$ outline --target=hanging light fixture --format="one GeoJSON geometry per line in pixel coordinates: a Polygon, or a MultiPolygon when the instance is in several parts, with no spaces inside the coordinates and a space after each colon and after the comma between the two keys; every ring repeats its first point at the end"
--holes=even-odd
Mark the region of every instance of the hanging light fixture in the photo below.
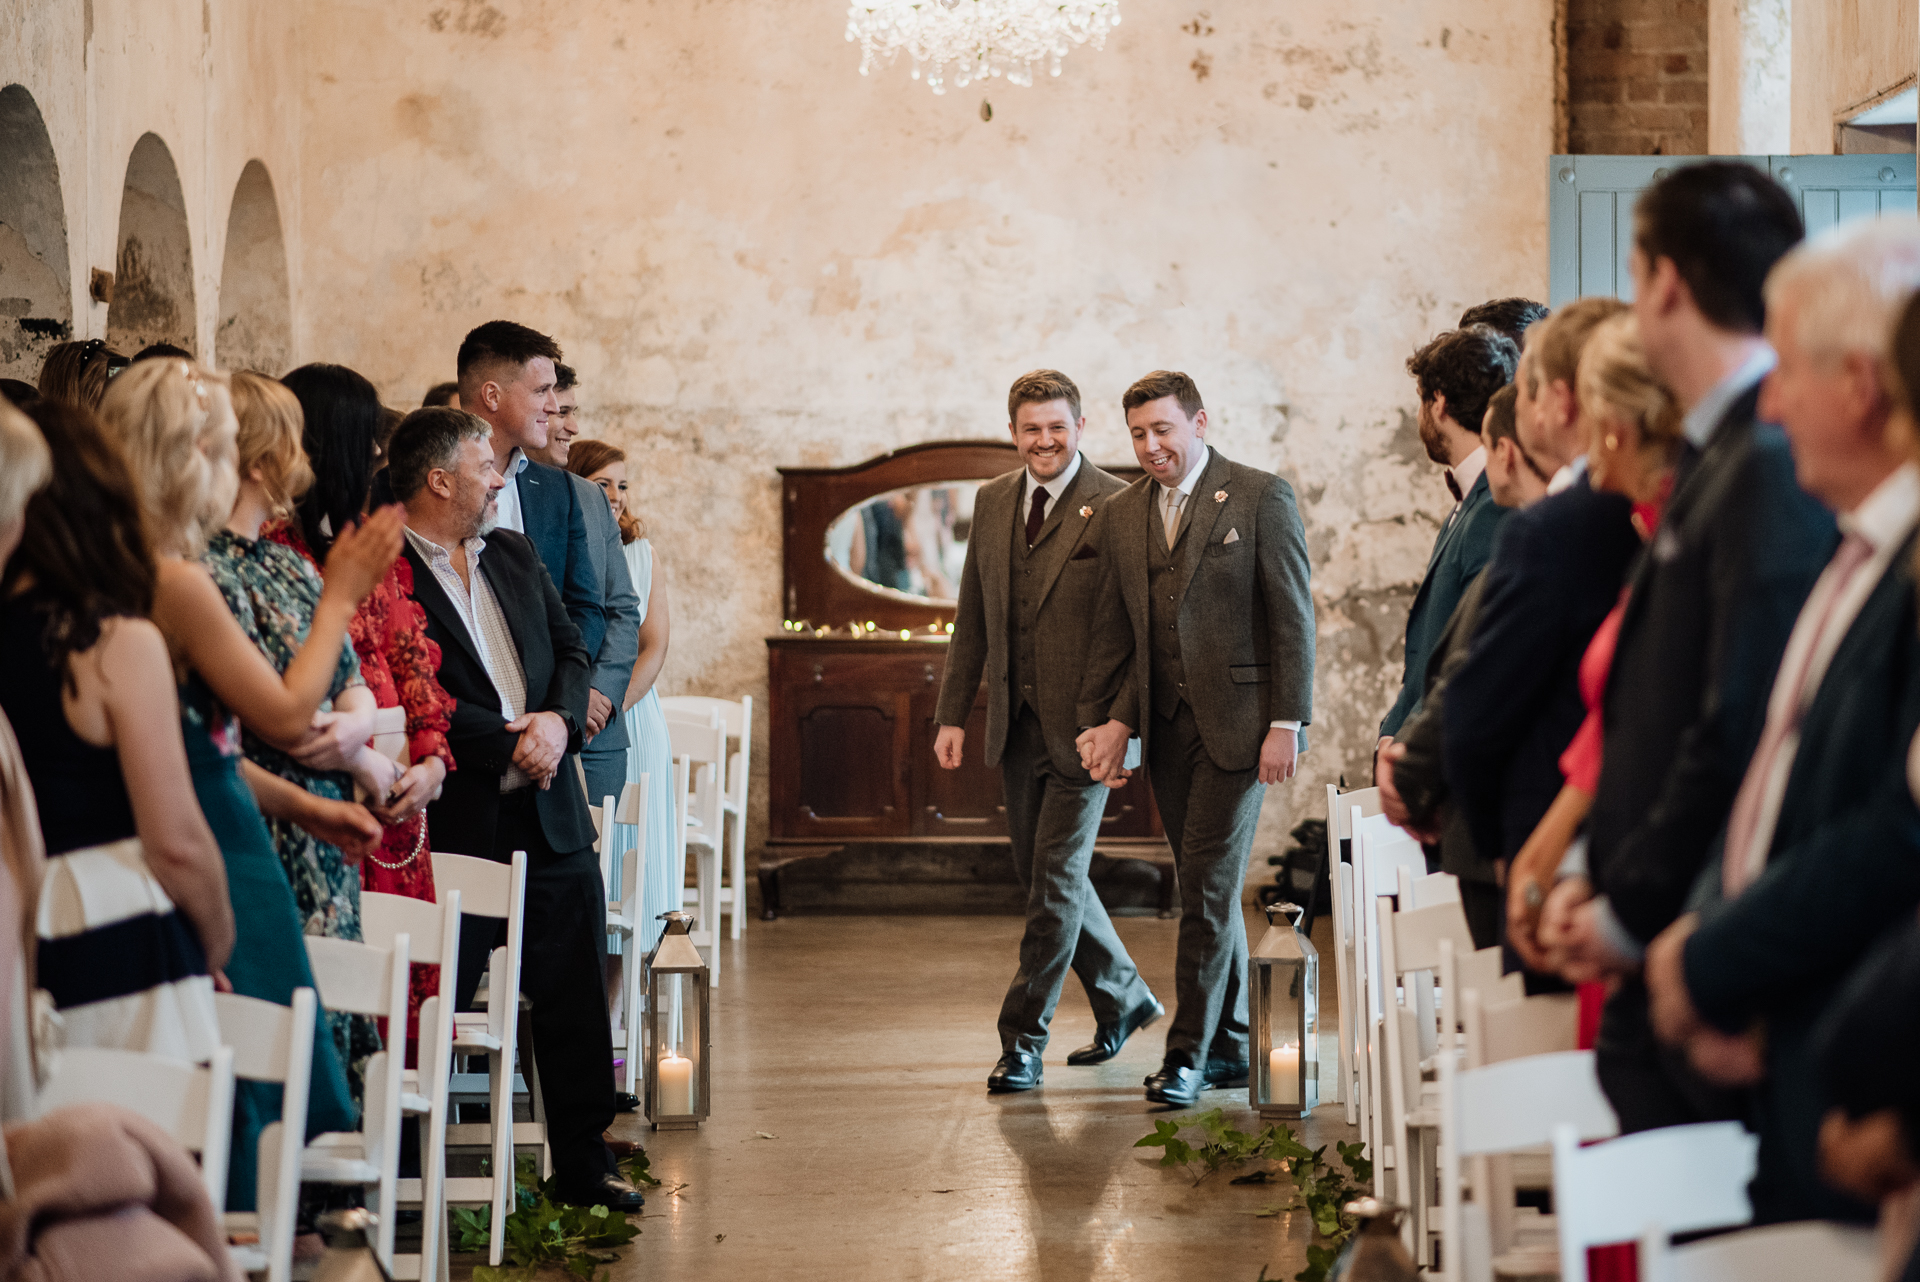
{"type": "Polygon", "coordinates": [[[935,94],[945,93],[949,65],[958,88],[996,76],[1023,87],[1032,85],[1034,63],[1047,61],[1051,75],[1059,76],[1063,59],[1073,45],[1089,44],[1102,49],[1107,32],[1120,23],[1119,0],[854,0],[848,11],[847,41],[860,43],[863,55],[860,72],[864,77],[874,65],[889,65],[903,49],[912,56],[914,80],[924,77],[935,94]]]}

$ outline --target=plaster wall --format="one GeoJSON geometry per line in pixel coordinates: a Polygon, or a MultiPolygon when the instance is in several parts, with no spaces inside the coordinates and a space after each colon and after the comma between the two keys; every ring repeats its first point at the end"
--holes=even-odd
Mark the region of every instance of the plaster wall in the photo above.
{"type": "Polygon", "coordinates": [[[1835,149],[1835,121],[1914,81],[1920,66],[1920,11],[1911,0],[1827,0],[1823,3],[1796,3],[1791,6],[1792,79],[1791,83],[1792,149],[1795,154],[1831,154],[1835,149]]]}
{"type": "MultiPolygon", "coordinates": [[[[291,90],[300,77],[295,11],[288,5],[241,0],[0,0],[0,84],[19,84],[32,94],[54,148],[66,234],[73,337],[106,337],[109,307],[88,297],[90,271],[116,271],[124,191],[135,146],[150,132],[163,143],[177,178],[191,253],[192,302],[184,331],[194,350],[211,359],[221,291],[221,268],[233,195],[249,159],[259,160],[277,184],[286,244],[297,243],[299,95],[291,90]]],[[[24,358],[3,370],[8,376],[35,379],[39,360],[24,358]]],[[[298,305],[298,263],[288,261],[292,282],[289,310],[298,305]]]]}
{"type": "Polygon", "coordinates": [[[1163,0],[1130,0],[1104,52],[1075,49],[1059,78],[932,93],[900,64],[863,78],[838,5],[443,0],[420,9],[365,0],[300,0],[308,66],[302,144],[303,352],[361,368],[399,405],[451,375],[458,340],[476,322],[506,316],[554,333],[580,373],[586,431],[624,444],[672,597],[673,640],[662,691],[765,696],[765,647],[780,622],[778,465],[843,465],[916,441],[998,435],[1008,382],[1035,365],[1066,369],[1088,396],[1087,450],[1098,461],[1130,458],[1118,397],[1132,378],[1161,365],[1193,373],[1213,413],[1212,441],[1231,457],[1283,473],[1297,488],[1313,554],[1320,650],[1315,729],[1301,779],[1268,801],[1261,852],[1277,849],[1292,822],[1324,812],[1324,782],[1367,783],[1375,726],[1398,685],[1404,615],[1450,500],[1417,442],[1405,356],[1485,296],[1545,293],[1543,159],[1552,144],[1552,0],[1466,0],[1416,12],[1379,0],[1205,12],[1163,0]]]}

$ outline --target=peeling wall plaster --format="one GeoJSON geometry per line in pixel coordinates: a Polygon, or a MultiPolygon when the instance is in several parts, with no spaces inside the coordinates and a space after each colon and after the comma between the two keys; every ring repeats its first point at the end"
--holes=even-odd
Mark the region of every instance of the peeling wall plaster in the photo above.
{"type": "Polygon", "coordinates": [[[1196,377],[1226,455],[1285,474],[1301,494],[1321,612],[1315,735],[1300,779],[1268,800],[1258,854],[1279,850],[1293,821],[1325,812],[1321,786],[1341,775],[1365,783],[1374,730],[1398,683],[1404,614],[1449,500],[1412,436],[1406,354],[1473,301],[1546,291],[1543,168],[1553,131],[1551,0],[1467,0],[1436,7],[1349,0],[1197,10],[1162,0],[1130,0],[1104,52],[1073,51],[1061,76],[1022,90],[996,81],[935,97],[900,64],[863,79],[834,3],[453,0],[421,9],[360,0],[300,0],[305,56],[301,199],[304,297],[296,339],[303,356],[363,369],[400,405],[449,376],[460,335],[482,320],[507,316],[555,333],[580,373],[586,428],[631,450],[638,497],[673,591],[674,644],[660,686],[668,692],[765,694],[765,638],[780,622],[777,465],[847,464],[911,442],[999,434],[1010,380],[1037,364],[1068,370],[1089,398],[1087,449],[1097,461],[1129,458],[1117,398],[1133,377],[1163,365],[1196,377]]]}

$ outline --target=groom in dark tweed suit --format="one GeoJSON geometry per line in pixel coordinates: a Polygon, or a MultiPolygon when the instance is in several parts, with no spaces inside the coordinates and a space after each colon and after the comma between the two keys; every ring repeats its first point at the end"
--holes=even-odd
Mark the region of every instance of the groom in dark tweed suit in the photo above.
{"type": "Polygon", "coordinates": [[[987,1081],[993,1093],[1031,1089],[1040,1084],[1048,1028],[1069,967],[1080,977],[1097,1022],[1095,1042],[1068,1055],[1070,1065],[1100,1063],[1117,1053],[1129,1035],[1164,1013],[1134,966],[1087,877],[1107,791],[1084,768],[1075,745],[1077,702],[1101,577],[1099,552],[1108,502],[1125,485],[1084,459],[1077,448],[1084,423],[1077,386],[1057,370],[1035,370],[1017,379],[1009,394],[1010,431],[1025,466],[982,485],[976,500],[952,641],[937,710],[936,756],[943,768],[958,768],[968,722],[983,675],[989,684],[985,760],[1002,768],[1009,835],[1017,874],[1028,894],[1028,919],[1015,976],[998,1018],[1003,1054],[987,1081]]]}
{"type": "Polygon", "coordinates": [[[1122,399],[1137,459],[1149,475],[1112,500],[1103,550],[1102,619],[1094,630],[1079,714],[1082,758],[1095,778],[1118,782],[1128,735],[1141,736],[1154,793],[1173,850],[1183,903],[1176,964],[1176,1007],[1162,1069],[1145,1080],[1149,1101],[1191,1106],[1203,1088],[1245,1085],[1248,1068],[1247,944],[1240,899],[1265,786],[1291,779],[1310,717],[1315,638],[1307,550],[1292,488],[1277,476],[1230,462],[1203,442],[1208,419],[1195,383],[1184,373],[1156,370],[1131,386],[1122,399]]]}

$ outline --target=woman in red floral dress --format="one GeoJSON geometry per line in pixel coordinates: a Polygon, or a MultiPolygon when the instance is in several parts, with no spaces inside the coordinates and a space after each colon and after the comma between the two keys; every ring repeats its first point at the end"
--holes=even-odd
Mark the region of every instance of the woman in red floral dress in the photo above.
{"type": "MultiPolygon", "coordinates": [[[[435,900],[426,810],[454,763],[446,738],[454,701],[435,679],[441,656],[438,645],[427,637],[425,611],[414,599],[411,565],[401,556],[355,615],[348,631],[365,680],[381,708],[404,707],[410,762],[385,806],[368,804],[385,825],[381,847],[360,863],[363,890],[435,900]]],[[[345,367],[319,364],[298,368],[282,380],[300,400],[305,418],[303,442],[316,479],[290,519],[273,522],[261,534],[302,554],[319,569],[331,540],[331,531],[360,516],[367,506],[383,410],[372,383],[345,367]]],[[[414,1064],[420,1004],[438,990],[438,967],[416,965],[411,976],[407,1063],[414,1064]]]]}

